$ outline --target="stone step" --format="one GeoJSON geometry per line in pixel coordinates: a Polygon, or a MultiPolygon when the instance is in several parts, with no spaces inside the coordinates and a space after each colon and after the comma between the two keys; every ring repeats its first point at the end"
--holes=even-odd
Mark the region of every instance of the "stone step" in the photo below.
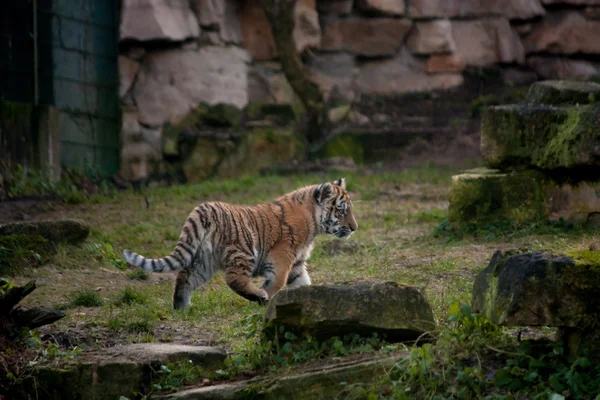
{"type": "Polygon", "coordinates": [[[600,100],[600,84],[592,82],[570,81],[544,81],[533,83],[528,92],[527,101],[528,104],[544,105],[576,105],[593,104],[600,100]]]}
{"type": "Polygon", "coordinates": [[[344,362],[322,367],[314,370],[283,376],[259,377],[246,381],[186,390],[162,397],[166,400],[233,400],[250,398],[272,400],[278,399],[315,400],[323,400],[335,398],[347,387],[357,384],[371,385],[375,383],[397,365],[400,360],[409,354],[405,352],[398,354],[364,361],[344,362]]]}

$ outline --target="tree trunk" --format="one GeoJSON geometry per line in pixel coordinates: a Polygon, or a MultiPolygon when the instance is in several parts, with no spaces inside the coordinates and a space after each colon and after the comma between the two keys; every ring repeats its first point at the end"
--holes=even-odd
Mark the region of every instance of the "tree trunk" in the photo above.
{"type": "Polygon", "coordinates": [[[306,110],[308,118],[308,124],[305,135],[310,145],[327,134],[328,128],[327,107],[318,86],[307,78],[304,72],[303,64],[297,52],[293,33],[295,22],[294,16],[296,4],[296,0],[263,0],[262,3],[271,28],[280,63],[283,71],[290,85],[302,102],[306,110]]]}

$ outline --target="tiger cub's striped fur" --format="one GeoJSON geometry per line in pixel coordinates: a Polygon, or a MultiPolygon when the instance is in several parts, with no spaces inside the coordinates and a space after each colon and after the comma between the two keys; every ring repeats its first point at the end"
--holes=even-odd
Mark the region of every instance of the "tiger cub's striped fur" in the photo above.
{"type": "Polygon", "coordinates": [[[286,285],[291,288],[311,284],[306,268],[306,261],[311,253],[315,237],[319,234],[331,234],[340,238],[348,238],[358,227],[353,214],[351,201],[346,191],[345,180],[341,178],[334,182],[304,187],[265,204],[253,206],[240,206],[219,202],[209,202],[198,205],[191,213],[184,224],[178,243],[170,255],[157,259],[149,259],[128,250],[123,251],[128,263],[155,272],[179,270],[173,297],[174,309],[188,307],[193,291],[209,280],[218,269],[224,270],[226,282],[231,289],[248,300],[263,302],[271,298],[286,285]],[[259,289],[250,281],[253,276],[264,276],[265,282],[259,289]]]}

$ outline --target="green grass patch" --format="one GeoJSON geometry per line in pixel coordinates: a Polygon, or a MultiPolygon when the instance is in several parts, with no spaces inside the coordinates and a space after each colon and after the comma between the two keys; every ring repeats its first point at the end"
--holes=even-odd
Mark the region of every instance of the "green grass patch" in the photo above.
{"type": "Polygon", "coordinates": [[[33,236],[17,234],[16,235],[0,236],[0,274],[10,276],[22,273],[26,268],[35,267],[42,265],[49,255],[49,244],[47,240],[40,236],[33,236]]]}
{"type": "Polygon", "coordinates": [[[99,294],[95,291],[90,289],[86,289],[75,292],[71,295],[68,303],[62,307],[66,309],[70,308],[83,307],[99,307],[104,305],[103,301],[99,294]]]}
{"type": "Polygon", "coordinates": [[[143,269],[140,268],[129,271],[127,274],[128,279],[144,281],[149,279],[149,273],[143,269]]]}
{"type": "Polygon", "coordinates": [[[149,301],[149,296],[141,291],[131,286],[128,286],[118,295],[115,301],[115,305],[146,305],[149,301]]]}

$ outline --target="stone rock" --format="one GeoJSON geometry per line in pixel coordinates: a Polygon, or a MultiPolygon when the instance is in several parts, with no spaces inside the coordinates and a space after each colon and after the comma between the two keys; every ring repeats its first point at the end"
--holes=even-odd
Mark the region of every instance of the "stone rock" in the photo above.
{"type": "MultiPolygon", "coordinates": [[[[265,61],[275,59],[277,55],[276,49],[269,23],[259,0],[249,0],[242,6],[241,17],[243,40],[243,45],[255,61],[265,61]]],[[[318,47],[321,42],[321,30],[316,9],[315,0],[299,0],[296,5],[295,14],[294,38],[296,43],[296,48],[299,53],[303,51],[308,47],[318,47]]]]}
{"type": "Polygon", "coordinates": [[[461,85],[463,82],[463,78],[461,74],[457,74],[443,73],[431,75],[426,73],[424,63],[415,59],[407,50],[402,49],[398,55],[389,60],[368,62],[363,64],[354,85],[361,93],[368,94],[385,95],[401,93],[428,91],[442,89],[447,89],[461,85]]]}
{"type": "Polygon", "coordinates": [[[235,47],[208,46],[195,50],[183,50],[175,49],[155,51],[146,55],[132,92],[139,110],[139,121],[145,125],[158,126],[168,121],[175,122],[183,117],[199,103],[214,104],[221,103],[233,105],[241,109],[247,104],[248,98],[247,71],[248,54],[243,50],[235,47]]]}
{"type": "Polygon", "coordinates": [[[595,39],[600,36],[600,21],[587,20],[580,12],[570,11],[572,12],[556,12],[548,15],[538,23],[535,24],[532,32],[524,38],[524,45],[527,53],[539,53],[541,52],[559,54],[573,54],[577,53],[592,54],[600,54],[600,41],[595,39]]]}
{"type": "Polygon", "coordinates": [[[472,301],[473,311],[480,313],[496,324],[512,326],[542,326],[579,328],[595,326],[600,316],[600,273],[596,265],[585,262],[576,262],[570,257],[539,252],[520,254],[507,254],[497,251],[493,256],[489,264],[477,277],[474,284],[472,301]]]}
{"type": "Polygon", "coordinates": [[[600,84],[592,82],[568,81],[554,81],[549,81],[537,82],[530,87],[527,99],[528,104],[549,105],[564,105],[587,104],[594,103],[600,99],[600,84]]]}
{"type": "Polygon", "coordinates": [[[323,34],[321,44],[321,49],[327,51],[344,51],[363,56],[372,57],[387,56],[394,55],[402,45],[406,36],[412,25],[411,21],[406,19],[384,18],[362,18],[350,17],[352,18],[336,19],[325,24],[323,28],[323,34]]]}
{"type": "Polygon", "coordinates": [[[452,21],[452,28],[453,36],[456,46],[456,54],[462,57],[465,61],[467,65],[476,66],[486,66],[501,63],[523,63],[525,58],[523,46],[517,33],[513,31],[507,19],[503,18],[491,18],[471,21],[452,21]]]}
{"type": "Polygon", "coordinates": [[[348,104],[344,105],[343,105],[329,109],[328,112],[328,118],[331,124],[336,124],[347,118],[348,118],[349,114],[351,110],[351,106],[348,104]]]}
{"type": "Polygon", "coordinates": [[[527,65],[534,70],[539,77],[546,79],[586,79],[597,75],[600,71],[600,65],[591,61],[585,60],[576,60],[563,57],[532,56],[527,58],[527,65]]]}
{"type": "Polygon", "coordinates": [[[268,66],[259,64],[251,65],[248,75],[248,90],[249,102],[272,103],[277,103],[292,104],[299,101],[284,74],[278,69],[269,68],[268,66]]]}
{"type": "Polygon", "coordinates": [[[575,224],[596,226],[595,216],[600,212],[600,182],[565,183],[556,181],[549,176],[536,170],[510,171],[503,172],[482,168],[469,171],[453,177],[450,196],[449,220],[460,225],[464,223],[479,223],[501,221],[510,221],[517,224],[543,220],[557,221],[561,219],[575,224]]]}
{"type": "Polygon", "coordinates": [[[451,24],[449,20],[433,20],[435,21],[417,22],[408,39],[407,43],[409,47],[414,54],[451,53],[455,51],[455,45],[453,37],[451,24]]]}
{"type": "Polygon", "coordinates": [[[392,16],[392,17],[404,15],[405,11],[405,7],[404,0],[358,0],[357,7],[360,11],[370,14],[385,16],[392,16]]]}
{"type": "Polygon", "coordinates": [[[412,19],[429,18],[457,18],[494,15],[499,16],[504,16],[510,19],[529,19],[546,14],[539,0],[507,0],[503,1],[487,0],[411,0],[409,3],[409,14],[412,19]]]}
{"type": "Polygon", "coordinates": [[[513,105],[488,107],[483,114],[481,126],[481,152],[488,166],[495,168],[534,166],[543,169],[570,168],[586,166],[600,166],[600,160],[596,152],[600,145],[600,120],[598,116],[600,104],[567,108],[547,105],[513,105]]]}
{"type": "Polygon", "coordinates": [[[466,66],[465,60],[460,56],[453,54],[446,55],[442,55],[434,54],[428,60],[426,64],[426,73],[460,73],[465,70],[466,66]]]}
{"type": "Polygon", "coordinates": [[[120,33],[120,41],[131,40],[143,41],[158,40],[181,41],[190,38],[198,37],[200,33],[199,25],[194,14],[189,6],[189,1],[183,0],[172,0],[168,2],[160,0],[124,0],[122,3],[120,33]]]}
{"type": "Polygon", "coordinates": [[[354,0],[317,0],[317,8],[320,13],[327,14],[347,15],[351,13],[354,5],[354,0]]]}
{"type": "Polygon", "coordinates": [[[309,333],[318,339],[322,339],[352,333],[371,335],[375,332],[387,336],[387,341],[400,341],[415,340],[424,333],[436,328],[431,308],[421,293],[413,287],[403,287],[389,281],[374,281],[349,285],[307,286],[289,290],[282,290],[270,300],[266,313],[266,320],[269,326],[284,326],[287,330],[309,333]]]}
{"type": "Polygon", "coordinates": [[[326,98],[328,98],[335,88],[339,91],[346,100],[352,100],[354,96],[353,83],[358,72],[354,57],[346,53],[314,53],[306,60],[305,65],[307,76],[320,87],[326,98]]]}
{"type": "Polygon", "coordinates": [[[201,27],[211,29],[216,29],[221,39],[226,43],[240,44],[242,40],[240,17],[240,2],[236,0],[193,0],[193,6],[194,12],[198,20],[201,27]]]}
{"type": "Polygon", "coordinates": [[[119,93],[121,98],[127,94],[131,87],[140,68],[140,63],[121,55],[118,58],[120,81],[120,86],[119,93]]]}
{"type": "Polygon", "coordinates": [[[49,220],[26,222],[17,222],[0,225],[0,236],[17,235],[40,236],[45,239],[54,244],[65,243],[77,245],[85,241],[89,234],[89,227],[84,221],[73,219],[66,219],[64,220],[49,220]]]}
{"type": "Polygon", "coordinates": [[[523,86],[531,84],[537,80],[537,76],[535,72],[518,69],[509,67],[502,71],[502,80],[506,85],[519,86],[523,86]]]}
{"type": "Polygon", "coordinates": [[[113,347],[109,348],[102,352],[102,360],[112,360],[116,359],[129,361],[146,364],[159,363],[166,363],[190,360],[193,364],[208,369],[217,369],[223,366],[225,359],[227,355],[224,349],[216,347],[184,345],[171,343],[140,343],[113,347]]]}
{"type": "Polygon", "coordinates": [[[586,7],[584,11],[584,14],[587,19],[592,20],[600,20],[600,7],[586,7]]]}

